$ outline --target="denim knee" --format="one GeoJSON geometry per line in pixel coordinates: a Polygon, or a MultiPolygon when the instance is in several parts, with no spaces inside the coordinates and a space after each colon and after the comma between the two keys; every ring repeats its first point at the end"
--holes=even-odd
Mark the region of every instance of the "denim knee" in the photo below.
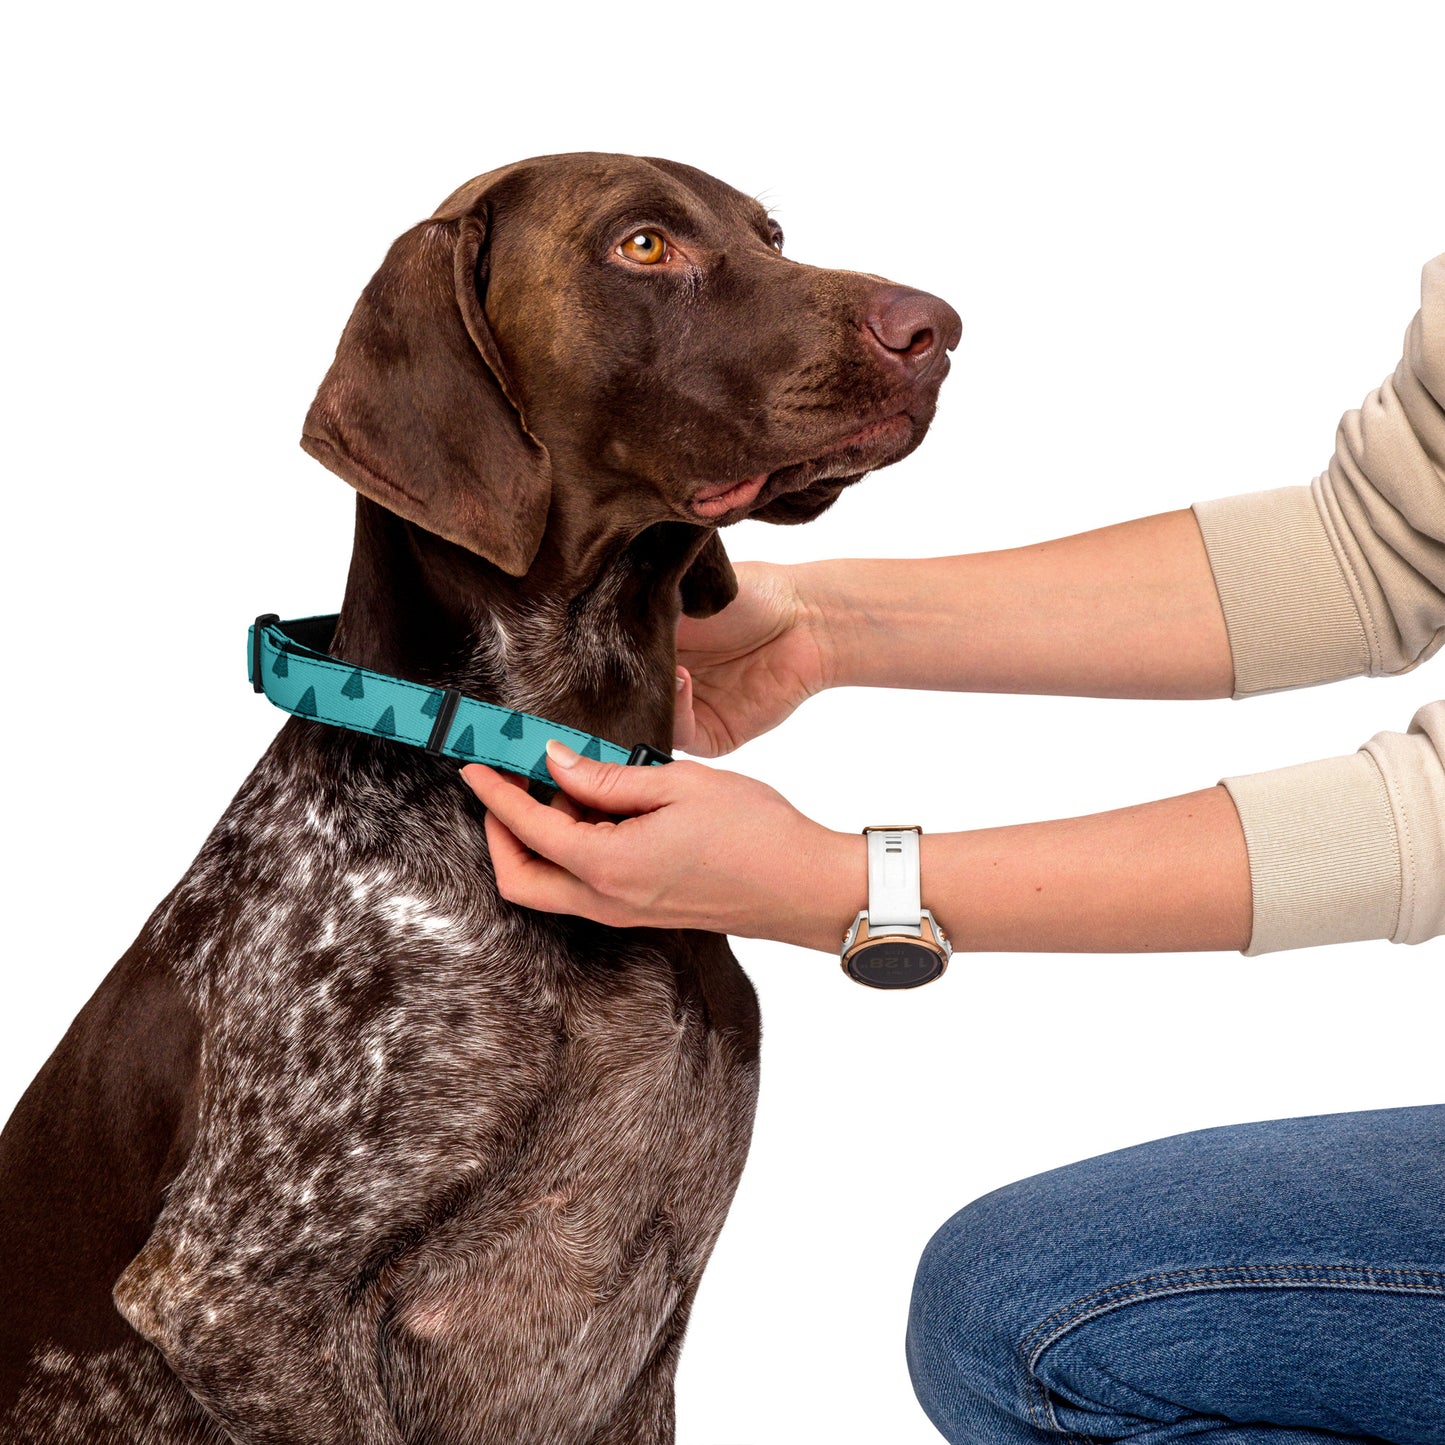
{"type": "Polygon", "coordinates": [[[1049,1231],[1049,1213],[1036,1210],[1017,1184],[963,1207],[934,1234],[922,1252],[912,1291],[905,1348],[913,1388],[924,1411],[947,1440],[975,1445],[1033,1445],[1048,1438],[1033,1425],[1027,1369],[1016,1345],[1029,1328],[1029,1315],[1041,1283],[1025,1278],[1039,1242],[1049,1231]]]}
{"type": "MultiPolygon", "coordinates": [[[[906,1356],[919,1402],[947,1440],[972,1445],[1057,1445],[1062,1438],[1107,1437],[1122,1408],[1132,1431],[1177,1428],[1177,1422],[1146,1420],[1138,1399],[1181,1392],[1149,1384],[1148,1362],[1192,1372],[1199,1356],[1177,1347],[1174,1331],[1199,1339],[1188,1317],[1197,1309],[1223,1311],[1209,1332],[1247,1365],[1255,1355],[1289,1372],[1288,1329],[1262,1315],[1277,1306],[1298,1326],[1305,1300],[1332,1322],[1311,1324],[1297,1354],[1314,1368],[1328,1345],[1333,1395],[1351,1400],[1345,1414],[1368,1407],[1390,1425],[1445,1386],[1439,1360],[1445,1227],[1438,1204],[1445,1182],[1445,1108],[1417,1108],[1229,1126],[1166,1138],[1071,1164],[999,1189],[958,1211],[929,1240],[919,1263],[908,1320],[906,1356]],[[1083,1412],[1084,1429],[1059,1421],[1052,1398],[1060,1392],[1083,1412]],[[1122,1362],[1144,1382],[1132,1401],[1118,1395],[1122,1362]],[[1100,1359],[1111,1388],[1094,1389],[1088,1375],[1100,1359]],[[1409,1379],[1408,1390],[1392,1384],[1381,1399],[1380,1381],[1394,1375],[1409,1379]],[[1188,1304],[1191,1294],[1228,1290],[1188,1304]],[[1248,1305],[1248,1290],[1267,1291],[1248,1305]]],[[[1196,1416],[1230,1417],[1231,1403],[1222,1398],[1195,1402],[1196,1416]]],[[[1377,1426],[1371,1438],[1435,1440],[1412,1420],[1401,1436],[1377,1426]]],[[[1216,1359],[1205,1372],[1244,1385],[1254,1378],[1243,1366],[1222,1372],[1216,1359]]],[[[1231,1441],[1257,1440],[1258,1431],[1235,1429],[1231,1441]]],[[[1246,1419],[1259,1420],[1266,1405],[1241,1407],[1246,1419]]],[[[1311,1425],[1291,1438],[1318,1439],[1311,1425]]],[[[1273,1381],[1256,1396],[1280,1396],[1273,1381]]]]}

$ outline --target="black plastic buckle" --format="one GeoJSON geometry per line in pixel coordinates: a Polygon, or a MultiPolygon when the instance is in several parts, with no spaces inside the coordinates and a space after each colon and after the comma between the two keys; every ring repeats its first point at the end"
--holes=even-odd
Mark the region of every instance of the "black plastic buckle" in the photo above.
{"type": "Polygon", "coordinates": [[[633,748],[626,761],[626,766],[644,766],[654,764],[665,764],[674,761],[672,755],[644,743],[639,743],[633,748]]]}
{"type": "Polygon", "coordinates": [[[254,693],[264,693],[264,687],[262,676],[262,631],[267,626],[279,623],[281,619],[278,614],[269,613],[257,616],[253,625],[252,644],[252,677],[254,693]]]}

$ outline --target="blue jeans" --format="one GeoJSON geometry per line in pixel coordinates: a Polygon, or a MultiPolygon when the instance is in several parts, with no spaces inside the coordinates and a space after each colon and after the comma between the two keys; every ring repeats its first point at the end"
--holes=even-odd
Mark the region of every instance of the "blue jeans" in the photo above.
{"type": "Polygon", "coordinates": [[[906,1353],[917,1395],[932,1421],[953,1445],[1052,1445],[1125,1440],[1135,1445],[1343,1445],[1347,1442],[1445,1445],[1445,1105],[1254,1123],[1199,1131],[1111,1153],[1012,1184],[967,1206],[940,1229],[924,1250],[913,1291],[906,1353]]]}

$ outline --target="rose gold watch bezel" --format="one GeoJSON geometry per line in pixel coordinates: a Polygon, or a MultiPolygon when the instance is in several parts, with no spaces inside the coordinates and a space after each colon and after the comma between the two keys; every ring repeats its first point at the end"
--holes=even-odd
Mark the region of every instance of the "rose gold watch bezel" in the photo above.
{"type": "Polygon", "coordinates": [[[936,982],[946,972],[952,952],[940,938],[941,929],[926,909],[920,919],[920,934],[917,939],[896,933],[883,933],[870,938],[868,919],[865,914],[859,918],[853,942],[840,956],[840,966],[850,980],[862,986],[873,988],[878,987],[854,976],[848,969],[849,961],[871,946],[905,941],[925,947],[938,956],[942,965],[938,974],[925,983],[936,982]]]}

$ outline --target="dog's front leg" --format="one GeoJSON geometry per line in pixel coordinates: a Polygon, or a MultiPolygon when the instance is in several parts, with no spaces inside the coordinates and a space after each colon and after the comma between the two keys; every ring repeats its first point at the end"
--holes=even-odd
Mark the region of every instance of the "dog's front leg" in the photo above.
{"type": "MultiPolygon", "coordinates": [[[[469,954],[449,974],[417,952],[399,983],[391,970],[374,967],[358,981],[341,960],[314,967],[320,983],[306,992],[283,975],[262,1004],[215,1005],[202,1056],[196,1139],[185,1165],[170,1184],[149,1238],[114,1285],[114,1301],[126,1319],[163,1354],[178,1378],[239,1445],[401,1445],[403,1438],[382,1382],[381,1337],[394,1265],[509,1157],[562,1047],[558,1034],[519,1002],[506,1017],[479,1016],[477,971],[469,954]],[[427,983],[414,1002],[403,986],[418,978],[427,983]]],[[[376,958],[382,946],[361,936],[356,955],[376,958]]]]}
{"type": "Polygon", "coordinates": [[[647,1362],[607,1420],[588,1441],[586,1445],[675,1445],[675,1379],[683,1337],[699,1281],[695,1278],[685,1290],[657,1341],[647,1362]]]}
{"type": "Polygon", "coordinates": [[[135,1328],[163,1354],[171,1368],[200,1403],[239,1445],[401,1445],[402,1439],[376,1376],[377,1305],[364,1290],[356,1301],[332,1279],[292,1275],[269,1277],[265,1262],[244,1250],[208,1249],[169,1224],[164,1213],[154,1234],[114,1287],[116,1305],[135,1328]]]}

